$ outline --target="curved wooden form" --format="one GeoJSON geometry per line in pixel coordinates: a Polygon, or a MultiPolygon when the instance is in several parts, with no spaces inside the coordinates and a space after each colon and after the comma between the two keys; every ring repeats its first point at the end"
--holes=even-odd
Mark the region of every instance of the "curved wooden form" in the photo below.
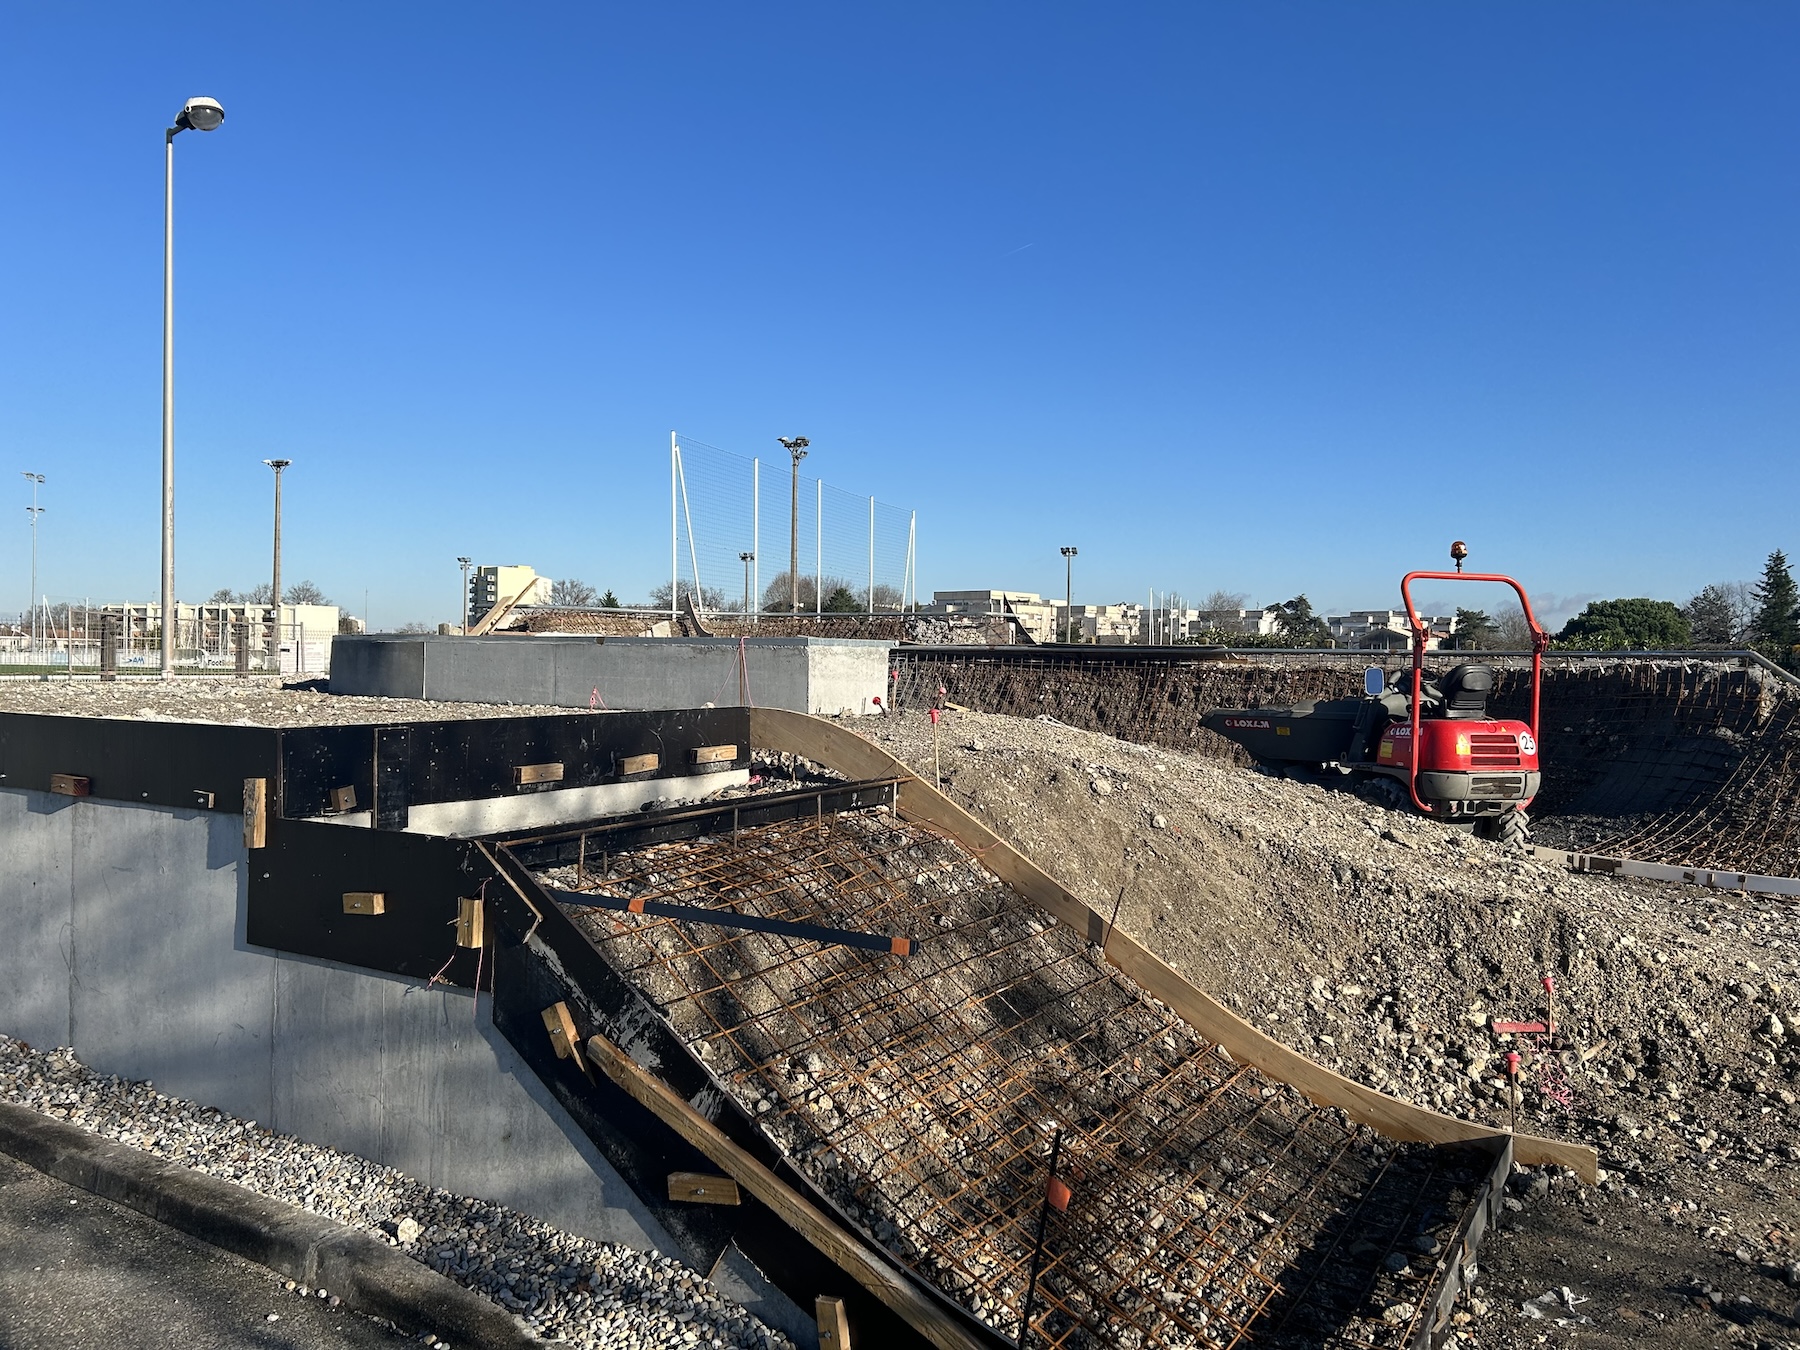
{"type": "MultiPolygon", "coordinates": [[[[1140,987],[1179,1013],[1195,1030],[1271,1078],[1297,1088],[1317,1105],[1339,1107],[1350,1117],[1391,1139],[1441,1144],[1503,1136],[1508,1132],[1439,1113],[1372,1089],[1308,1059],[1229,1011],[1128,935],[1111,929],[1105,919],[973,816],[916,777],[906,765],[868,740],[820,718],[779,709],[751,708],[751,743],[756,748],[793,753],[855,779],[899,778],[899,810],[904,818],[926,825],[957,841],[999,878],[1101,949],[1107,960],[1140,987]]],[[[1597,1179],[1597,1152],[1590,1146],[1518,1133],[1512,1136],[1515,1159],[1524,1164],[1562,1166],[1591,1184],[1597,1179]]]]}

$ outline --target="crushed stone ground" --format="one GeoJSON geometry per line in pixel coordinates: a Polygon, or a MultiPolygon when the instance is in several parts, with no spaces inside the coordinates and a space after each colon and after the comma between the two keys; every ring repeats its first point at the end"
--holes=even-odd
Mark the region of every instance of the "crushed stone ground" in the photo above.
{"type": "MultiPolygon", "coordinates": [[[[936,734],[943,789],[1080,895],[1191,979],[1278,1039],[1361,1082],[1462,1118],[1508,1124],[1503,1053],[1521,1050],[1527,1078],[1518,1128],[1593,1143],[1606,1177],[1592,1189],[1542,1172],[1516,1176],[1512,1226],[1484,1259],[1482,1285],[1456,1327],[1466,1345],[1525,1346],[1577,1330],[1584,1344],[1690,1345],[1719,1336],[1768,1345],[1800,1344],[1800,1110],[1800,906],[1770,898],[1574,874],[1330,788],[1035,720],[950,711],[936,734]],[[1545,1014],[1544,974],[1553,975],[1559,1036],[1549,1043],[1500,1040],[1486,1028],[1490,1016],[1525,1021],[1545,1014]]],[[[924,713],[844,722],[933,780],[933,728],[924,713]]]]}
{"type": "MultiPolygon", "coordinates": [[[[299,1141],[248,1121],[155,1091],[153,1084],[95,1074],[65,1049],[42,1051],[0,1034],[0,1099],[31,1108],[99,1135],[367,1232],[438,1272],[495,1301],[542,1338],[596,1350],[691,1350],[695,1347],[738,1347],[744,1350],[794,1350],[791,1341],[718,1292],[710,1283],[671,1258],[579,1237],[502,1206],[424,1185],[403,1173],[348,1153],[299,1141]]],[[[329,1300],[330,1290],[296,1291],[329,1300]]]]}

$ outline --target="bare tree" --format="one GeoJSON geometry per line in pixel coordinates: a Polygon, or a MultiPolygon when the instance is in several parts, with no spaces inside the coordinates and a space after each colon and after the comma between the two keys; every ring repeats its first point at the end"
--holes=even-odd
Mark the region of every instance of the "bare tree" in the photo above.
{"type": "Polygon", "coordinates": [[[551,590],[550,600],[552,604],[579,607],[592,607],[598,604],[598,597],[593,587],[584,582],[574,578],[554,580],[551,590]]]}
{"type": "Polygon", "coordinates": [[[1199,608],[1204,611],[1238,611],[1245,608],[1248,600],[1248,593],[1233,592],[1215,588],[1207,596],[1199,608]]]}
{"type": "MultiPolygon", "coordinates": [[[[697,610],[721,612],[727,610],[727,602],[724,592],[712,587],[702,587],[696,596],[692,582],[682,579],[677,593],[679,597],[695,596],[697,610]]],[[[665,611],[671,608],[671,587],[669,583],[663,583],[652,589],[648,608],[665,611]]]]}
{"type": "Polygon", "coordinates": [[[332,603],[315,583],[309,580],[303,580],[284,589],[283,602],[292,605],[313,605],[324,606],[332,603]]]}

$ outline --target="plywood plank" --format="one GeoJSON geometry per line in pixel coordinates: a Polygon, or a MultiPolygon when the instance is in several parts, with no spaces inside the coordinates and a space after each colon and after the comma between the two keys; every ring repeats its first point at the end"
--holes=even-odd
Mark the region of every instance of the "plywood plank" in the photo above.
{"type": "Polygon", "coordinates": [[[597,1035],[587,1041],[587,1056],[614,1082],[661,1119],[850,1276],[941,1350],[983,1350],[983,1345],[947,1311],[898,1274],[702,1116],[658,1078],[643,1069],[608,1039],[597,1035]]]}
{"type": "Polygon", "coordinates": [[[668,1176],[668,1196],[671,1201],[736,1206],[742,1203],[738,1183],[731,1177],[688,1172],[673,1172],[668,1176]]]}
{"type": "Polygon", "coordinates": [[[244,782],[243,803],[243,839],[246,849],[260,849],[266,847],[267,825],[268,784],[267,778],[246,778],[244,782]]]}

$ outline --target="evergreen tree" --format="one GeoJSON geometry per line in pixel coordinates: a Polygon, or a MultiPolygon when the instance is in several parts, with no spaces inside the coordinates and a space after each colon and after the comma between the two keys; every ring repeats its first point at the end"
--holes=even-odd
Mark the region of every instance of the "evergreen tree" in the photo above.
{"type": "Polygon", "coordinates": [[[1800,599],[1800,595],[1783,550],[1777,549],[1768,556],[1763,575],[1752,594],[1757,608],[1750,628],[1756,643],[1771,658],[1791,667],[1800,667],[1800,599]]]}
{"type": "Polygon", "coordinates": [[[1272,607],[1280,611],[1276,621],[1277,630],[1287,644],[1294,647],[1324,647],[1330,643],[1330,633],[1326,622],[1315,614],[1308,598],[1302,594],[1292,599],[1272,607]]]}
{"type": "Polygon", "coordinates": [[[1692,630],[1682,610],[1671,602],[1644,598],[1591,601],[1581,613],[1570,619],[1557,636],[1558,642],[1572,648],[1609,650],[1626,649],[1666,649],[1687,647],[1692,641],[1692,630]]]}
{"type": "Polygon", "coordinates": [[[597,603],[600,607],[614,609],[622,607],[620,602],[609,586],[600,597],[597,603]]]}

